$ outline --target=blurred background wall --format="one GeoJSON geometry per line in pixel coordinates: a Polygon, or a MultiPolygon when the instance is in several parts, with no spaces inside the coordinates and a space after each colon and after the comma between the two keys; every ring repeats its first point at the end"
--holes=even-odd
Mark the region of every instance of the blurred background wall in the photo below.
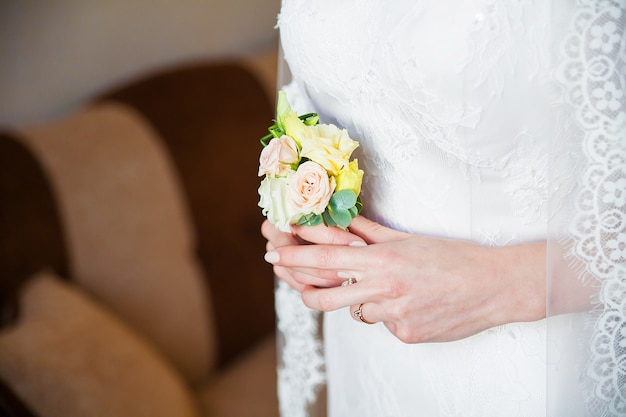
{"type": "MultiPolygon", "coordinates": [[[[0,5],[0,125],[13,126],[38,123],[64,115],[102,90],[154,70],[184,62],[255,56],[271,60],[277,43],[276,19],[281,0],[1,0],[0,5]]],[[[261,68],[271,70],[273,62],[261,68]]],[[[268,73],[269,79],[275,75],[268,73]]]]}

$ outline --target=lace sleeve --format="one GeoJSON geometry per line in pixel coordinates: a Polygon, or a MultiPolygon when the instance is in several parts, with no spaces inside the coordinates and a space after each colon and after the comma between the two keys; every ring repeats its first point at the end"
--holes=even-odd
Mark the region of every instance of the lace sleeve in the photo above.
{"type": "Polygon", "coordinates": [[[625,35],[626,5],[618,0],[578,0],[567,34],[558,52],[561,63],[556,75],[561,85],[568,112],[560,122],[561,135],[556,138],[554,176],[566,173],[575,190],[566,198],[553,201],[554,214],[550,223],[549,260],[548,351],[549,367],[548,416],[559,415],[551,411],[564,404],[571,404],[567,416],[614,417],[626,415],[626,103],[625,80],[626,68],[625,35]],[[583,314],[560,314],[585,305],[589,306],[583,314]]]}

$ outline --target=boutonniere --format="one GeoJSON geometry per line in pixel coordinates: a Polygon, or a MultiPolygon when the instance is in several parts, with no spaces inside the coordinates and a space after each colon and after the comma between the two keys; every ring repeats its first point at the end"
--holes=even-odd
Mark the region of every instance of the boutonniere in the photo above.
{"type": "Polygon", "coordinates": [[[317,225],[323,223],[328,226],[336,226],[345,229],[360,212],[363,206],[360,198],[363,171],[359,169],[357,159],[350,159],[353,152],[360,144],[351,138],[346,130],[331,124],[321,124],[316,112],[298,116],[291,108],[284,93],[280,91],[278,95],[276,123],[268,128],[269,133],[260,140],[263,146],[260,156],[258,175],[263,178],[258,190],[260,197],[259,206],[263,209],[262,213],[280,230],[289,232],[291,224],[308,225],[317,225]]]}

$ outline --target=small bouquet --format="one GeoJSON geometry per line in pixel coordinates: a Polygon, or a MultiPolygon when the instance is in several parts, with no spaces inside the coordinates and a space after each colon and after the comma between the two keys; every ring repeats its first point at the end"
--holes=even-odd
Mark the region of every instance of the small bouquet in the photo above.
{"type": "Polygon", "coordinates": [[[281,231],[289,232],[291,224],[308,225],[317,225],[323,223],[328,226],[335,226],[346,229],[362,208],[360,196],[363,171],[358,168],[358,159],[350,160],[352,152],[359,146],[358,142],[350,138],[347,131],[330,124],[319,124],[319,116],[314,113],[298,116],[291,108],[284,93],[280,91],[278,95],[276,124],[269,127],[269,134],[262,138],[261,142],[264,147],[261,153],[258,175],[264,177],[258,190],[260,197],[259,205],[262,209],[263,215],[281,231]]]}

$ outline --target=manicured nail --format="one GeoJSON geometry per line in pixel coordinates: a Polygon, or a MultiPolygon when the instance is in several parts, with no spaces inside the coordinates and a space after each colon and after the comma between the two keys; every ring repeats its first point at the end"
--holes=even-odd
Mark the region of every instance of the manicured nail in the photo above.
{"type": "Polygon", "coordinates": [[[264,257],[265,261],[272,264],[277,263],[279,260],[279,256],[278,252],[274,251],[269,251],[271,252],[267,252],[264,257]]]}
{"type": "Polygon", "coordinates": [[[344,279],[348,279],[353,278],[355,277],[351,274],[347,272],[343,271],[338,271],[337,274],[338,277],[344,279]]]}
{"type": "Polygon", "coordinates": [[[360,241],[354,241],[349,243],[349,246],[356,247],[363,247],[367,246],[367,243],[360,241]]]}

